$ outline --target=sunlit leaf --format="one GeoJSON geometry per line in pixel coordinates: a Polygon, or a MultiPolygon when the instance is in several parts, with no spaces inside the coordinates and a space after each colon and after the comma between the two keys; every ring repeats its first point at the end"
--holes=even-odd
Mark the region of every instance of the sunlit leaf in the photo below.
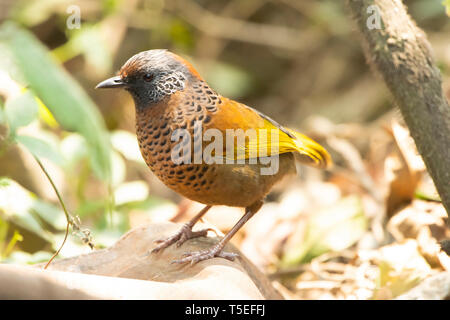
{"type": "Polygon", "coordinates": [[[30,91],[24,93],[7,101],[5,105],[5,117],[9,125],[11,132],[15,132],[18,127],[25,126],[32,122],[38,115],[38,105],[33,95],[30,91]]]}
{"type": "Polygon", "coordinates": [[[43,220],[54,228],[58,230],[64,230],[66,226],[67,221],[63,210],[56,206],[38,199],[32,202],[31,210],[40,216],[43,220]]]}
{"type": "Polygon", "coordinates": [[[111,135],[111,142],[114,148],[122,154],[126,159],[142,163],[144,163],[138,144],[137,140],[136,135],[124,130],[115,130],[111,135]]]}
{"type": "Polygon", "coordinates": [[[126,174],[126,166],[125,162],[121,156],[116,152],[112,152],[111,154],[112,160],[111,158],[112,168],[112,176],[111,180],[113,186],[116,186],[120,184],[125,180],[126,174]]]}
{"type": "Polygon", "coordinates": [[[2,255],[6,257],[11,253],[13,249],[17,242],[19,242],[23,241],[23,236],[16,230],[15,229],[14,233],[6,247],[2,255]]]}
{"type": "Polygon", "coordinates": [[[51,113],[45,105],[38,99],[37,100],[39,108],[39,116],[42,121],[50,127],[53,128],[57,128],[59,125],[51,113]]]}
{"type": "Polygon", "coordinates": [[[39,158],[45,158],[55,163],[55,164],[62,165],[64,161],[62,157],[58,151],[50,144],[44,140],[29,136],[19,135],[15,139],[34,155],[39,158]]]}
{"type": "Polygon", "coordinates": [[[76,133],[71,133],[64,138],[61,142],[60,146],[61,152],[64,156],[68,165],[72,166],[78,162],[81,159],[88,157],[88,148],[87,143],[83,136],[76,133]]]}
{"type": "Polygon", "coordinates": [[[446,7],[446,13],[450,18],[450,0],[445,0],[441,3],[446,7]]]}
{"type": "Polygon", "coordinates": [[[69,41],[60,47],[54,50],[53,53],[59,60],[66,61],[78,55],[83,54],[92,71],[98,71],[99,74],[105,74],[112,68],[112,59],[111,54],[101,34],[101,28],[97,25],[88,25],[84,22],[81,29],[75,29],[71,31],[69,41]]]}
{"type": "Polygon", "coordinates": [[[110,152],[110,144],[103,120],[96,106],[81,87],[50,55],[45,47],[29,32],[18,27],[12,23],[5,23],[0,29],[0,42],[5,42],[11,49],[18,65],[31,88],[54,115],[55,119],[66,129],[70,131],[77,131],[85,137],[89,147],[90,160],[95,173],[103,180],[109,181],[111,175],[110,152]]]}
{"type": "Polygon", "coordinates": [[[25,189],[17,183],[11,180],[8,180],[8,186],[0,188],[0,213],[6,216],[7,220],[11,219],[15,223],[25,229],[32,232],[41,237],[49,241],[51,240],[51,234],[44,230],[39,222],[31,212],[31,210],[35,197],[32,193],[25,189]]]}
{"type": "Polygon", "coordinates": [[[115,199],[117,205],[122,205],[129,202],[143,201],[147,198],[149,193],[149,189],[148,184],[144,181],[135,181],[131,182],[125,183],[116,188],[115,193],[115,199]]]}
{"type": "MultiPolygon", "coordinates": [[[[5,43],[0,40],[0,75],[1,83],[2,87],[6,85],[11,87],[11,83],[6,83],[4,81],[10,82],[11,79],[19,83],[23,83],[24,79],[23,75],[21,71],[18,67],[15,62],[14,54],[9,46],[5,43]]],[[[7,90],[8,94],[12,91],[12,92],[20,90],[20,87],[14,88],[9,87],[7,90]]]]}

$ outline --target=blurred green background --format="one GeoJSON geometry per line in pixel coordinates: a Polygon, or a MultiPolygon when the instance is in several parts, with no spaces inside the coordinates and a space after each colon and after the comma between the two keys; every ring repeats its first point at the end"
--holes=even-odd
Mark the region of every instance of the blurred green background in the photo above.
{"type": "MultiPolygon", "coordinates": [[[[61,243],[66,225],[65,217],[50,184],[31,155],[39,157],[60,191],[71,214],[81,220],[81,229],[75,231],[61,253],[62,257],[90,251],[83,242],[92,240],[97,248],[110,245],[132,226],[139,225],[139,221],[155,221],[173,218],[179,210],[180,198],[157,181],[141,159],[134,133],[134,109],[132,99],[124,92],[93,90],[97,83],[114,74],[129,57],[142,50],[166,48],[189,59],[211,86],[223,95],[241,101],[262,111],[283,124],[303,131],[323,143],[327,125],[354,124],[365,127],[393,114],[394,105],[385,87],[370,71],[366,64],[355,29],[343,1],[291,0],[127,0],[81,1],[47,0],[32,1],[0,0],[0,189],[0,262],[32,263],[46,261],[61,243]],[[76,16],[81,15],[78,29],[76,16]]],[[[450,94],[450,22],[442,0],[404,0],[412,16],[428,35],[444,80],[444,89],[450,94]]],[[[293,262],[306,261],[324,252],[323,248],[315,251],[308,247],[293,262]]],[[[353,141],[363,153],[369,148],[363,136],[353,141]]],[[[336,164],[342,163],[342,157],[333,153],[336,164]]],[[[359,202],[350,199],[351,206],[359,208],[359,202]]],[[[268,199],[276,201],[279,192],[268,199]]],[[[357,224],[365,230],[367,223],[357,224]]]]}

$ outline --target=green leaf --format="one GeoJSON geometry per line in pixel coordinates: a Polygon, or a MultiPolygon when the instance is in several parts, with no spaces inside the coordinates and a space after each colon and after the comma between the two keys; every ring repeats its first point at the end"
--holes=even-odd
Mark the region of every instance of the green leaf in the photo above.
{"type": "Polygon", "coordinates": [[[12,251],[17,242],[19,242],[23,241],[23,237],[16,229],[11,239],[7,245],[3,253],[1,254],[5,257],[7,257],[12,251]]]}
{"type": "MultiPolygon", "coordinates": [[[[9,82],[12,80],[17,83],[13,84],[11,83],[6,85],[16,85],[20,88],[19,83],[24,83],[24,79],[23,75],[20,70],[17,66],[15,62],[14,55],[9,46],[5,43],[0,40],[0,77],[2,82],[6,81],[9,82]]],[[[7,90],[13,93],[17,88],[12,87],[7,90]]]]}
{"type": "Polygon", "coordinates": [[[11,22],[6,22],[0,29],[0,42],[6,43],[11,50],[20,69],[31,88],[49,109],[57,120],[66,130],[78,132],[83,135],[88,143],[91,164],[98,177],[109,182],[111,177],[110,144],[107,131],[101,115],[93,102],[78,83],[53,59],[46,48],[28,31],[20,28],[11,22]]]}
{"type": "Polygon", "coordinates": [[[61,165],[64,163],[64,159],[56,149],[50,144],[43,140],[29,136],[21,135],[15,137],[15,140],[21,144],[29,151],[34,155],[39,158],[45,158],[52,161],[56,164],[61,165]]]}
{"type": "Polygon", "coordinates": [[[100,200],[86,200],[79,204],[81,205],[76,209],[75,214],[76,216],[80,216],[83,219],[85,217],[91,216],[95,213],[104,212],[106,208],[105,207],[105,202],[100,200]]]}
{"type": "Polygon", "coordinates": [[[450,0],[445,0],[441,3],[446,7],[446,13],[450,18],[450,0]]]}
{"type": "Polygon", "coordinates": [[[32,232],[46,240],[51,242],[52,235],[42,228],[40,222],[30,211],[30,210],[35,199],[35,196],[29,191],[24,188],[13,180],[8,179],[8,185],[4,187],[0,188],[0,213],[5,216],[9,220],[14,221],[14,223],[32,232]]]}
{"type": "Polygon", "coordinates": [[[17,128],[28,125],[31,122],[38,117],[38,105],[33,94],[29,91],[24,93],[7,101],[5,105],[5,110],[4,112],[6,121],[8,122],[11,132],[14,133],[17,128]]]}
{"type": "Polygon", "coordinates": [[[87,143],[83,136],[76,133],[73,133],[68,135],[62,140],[60,145],[62,154],[63,154],[66,160],[67,165],[72,166],[78,163],[81,159],[88,158],[88,150],[87,143]]]}
{"type": "Polygon", "coordinates": [[[64,230],[66,226],[67,222],[65,215],[62,209],[52,204],[43,201],[38,199],[33,202],[31,207],[32,211],[39,215],[43,220],[54,228],[58,230],[64,230]]]}
{"type": "Polygon", "coordinates": [[[80,29],[74,29],[70,34],[70,40],[62,46],[56,49],[54,53],[58,56],[63,57],[62,61],[67,61],[67,58],[70,58],[79,54],[83,54],[92,71],[102,75],[109,72],[112,66],[112,56],[101,34],[101,27],[98,25],[88,25],[87,23],[83,23],[83,27],[80,29]]]}

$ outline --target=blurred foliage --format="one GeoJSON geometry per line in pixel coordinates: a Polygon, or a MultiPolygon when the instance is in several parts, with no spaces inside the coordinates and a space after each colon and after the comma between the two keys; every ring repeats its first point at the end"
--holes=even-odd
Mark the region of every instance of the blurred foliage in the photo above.
{"type": "Polygon", "coordinates": [[[450,1],[448,0],[444,0],[443,3],[444,6],[446,6],[446,12],[449,17],[450,17],[450,1]]]}
{"type": "Polygon", "coordinates": [[[356,241],[360,239],[367,229],[367,222],[362,210],[363,210],[360,200],[355,197],[348,197],[342,199],[331,207],[315,213],[309,220],[303,235],[296,241],[286,248],[286,252],[281,263],[286,267],[309,262],[314,258],[319,256],[324,253],[331,251],[341,251],[353,245],[356,241]]]}
{"type": "MultiPolygon", "coordinates": [[[[267,221],[263,212],[255,217],[264,221],[258,231],[262,240],[247,230],[241,242],[245,253],[258,263],[259,250],[245,251],[249,243],[271,242],[262,251],[270,249],[259,266],[275,271],[312,265],[327,254],[368,247],[381,248],[394,240],[388,236],[376,241],[378,216],[382,211],[376,183],[386,178],[382,165],[388,156],[382,152],[393,149],[392,137],[387,144],[380,128],[395,115],[390,95],[367,67],[343,1],[327,0],[194,0],[38,0],[0,0],[0,153],[0,261],[15,263],[34,263],[46,261],[62,241],[66,224],[64,214],[48,182],[30,154],[40,158],[62,194],[71,214],[90,230],[97,249],[110,245],[130,228],[145,222],[187,219],[179,197],[161,184],[149,171],[142,159],[135,139],[133,105],[128,96],[119,92],[98,93],[93,90],[96,83],[113,74],[133,54],[146,49],[166,48],[188,58],[217,92],[254,107],[283,123],[311,135],[329,148],[338,168],[335,173],[320,175],[305,169],[293,184],[320,180],[320,190],[314,196],[311,186],[298,188],[287,185],[268,196],[269,208],[280,210],[267,221]],[[363,159],[358,159],[376,185],[371,187],[361,172],[354,176],[346,158],[327,142],[331,134],[349,140],[363,159]],[[69,9],[74,5],[81,9],[80,28],[69,28],[67,23],[75,11],[69,9]],[[291,188],[295,190],[294,197],[285,196],[291,188]],[[260,230],[273,227],[266,235],[260,230]]],[[[409,252],[413,258],[403,257],[403,261],[418,261],[417,265],[400,267],[394,257],[398,254],[388,252],[375,262],[357,258],[377,268],[370,282],[370,293],[360,293],[365,298],[392,298],[414,286],[432,269],[420,250],[412,245],[391,252],[409,252]]],[[[449,54],[450,4],[448,0],[404,0],[410,13],[427,34],[434,49],[437,63],[443,73],[444,89],[450,94],[450,58],[449,54]]],[[[61,252],[62,257],[88,252],[81,230],[75,231],[61,252]]],[[[434,202],[438,200],[432,187],[418,186],[417,196],[434,202]]],[[[311,280],[312,274],[307,272],[295,280],[311,280]]],[[[351,270],[351,263],[340,256],[339,263],[345,261],[351,270]]]]}
{"type": "MultiPolygon", "coordinates": [[[[10,24],[5,24],[0,31],[0,39],[10,50],[29,87],[44,104],[64,129],[81,133],[88,144],[91,158],[91,164],[98,176],[104,180],[108,181],[110,176],[110,156],[109,143],[102,119],[94,104],[78,84],[64,70],[60,68],[51,59],[46,49],[29,33],[10,24]],[[45,81],[42,80],[45,74],[45,81]]],[[[16,127],[28,124],[38,115],[37,106],[32,96],[28,94],[28,101],[22,101],[16,102],[17,105],[22,104],[21,109],[11,105],[10,110],[16,110],[16,116],[9,119],[8,123],[10,131],[15,132],[16,127]]],[[[28,139],[28,147],[34,144],[28,139]]],[[[41,146],[37,146],[32,150],[38,150],[41,146]]]]}

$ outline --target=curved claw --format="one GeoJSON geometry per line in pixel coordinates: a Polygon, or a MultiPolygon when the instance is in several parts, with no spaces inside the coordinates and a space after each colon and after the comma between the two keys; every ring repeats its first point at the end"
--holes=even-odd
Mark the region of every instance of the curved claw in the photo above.
{"type": "Polygon", "coordinates": [[[201,261],[210,259],[216,257],[223,258],[232,261],[240,255],[230,252],[222,252],[220,247],[214,247],[208,250],[192,252],[187,252],[183,254],[181,259],[171,261],[171,264],[181,264],[189,262],[192,265],[201,261]]]}
{"type": "Polygon", "coordinates": [[[223,255],[219,256],[221,257],[231,261],[232,261],[236,260],[234,259],[240,256],[236,253],[227,252],[223,252],[223,255]]]}
{"type": "Polygon", "coordinates": [[[185,257],[190,256],[194,253],[192,252],[186,252],[184,253],[180,256],[185,257]]]}
{"type": "Polygon", "coordinates": [[[206,236],[209,230],[215,231],[210,228],[202,230],[196,231],[192,231],[191,226],[186,223],[177,233],[171,236],[166,239],[160,239],[153,241],[158,244],[155,248],[151,250],[151,253],[156,253],[162,250],[175,243],[179,247],[186,241],[190,239],[199,237],[206,236]]]}
{"type": "Polygon", "coordinates": [[[163,248],[159,246],[156,247],[151,250],[151,253],[156,253],[162,250],[163,248]]]}

